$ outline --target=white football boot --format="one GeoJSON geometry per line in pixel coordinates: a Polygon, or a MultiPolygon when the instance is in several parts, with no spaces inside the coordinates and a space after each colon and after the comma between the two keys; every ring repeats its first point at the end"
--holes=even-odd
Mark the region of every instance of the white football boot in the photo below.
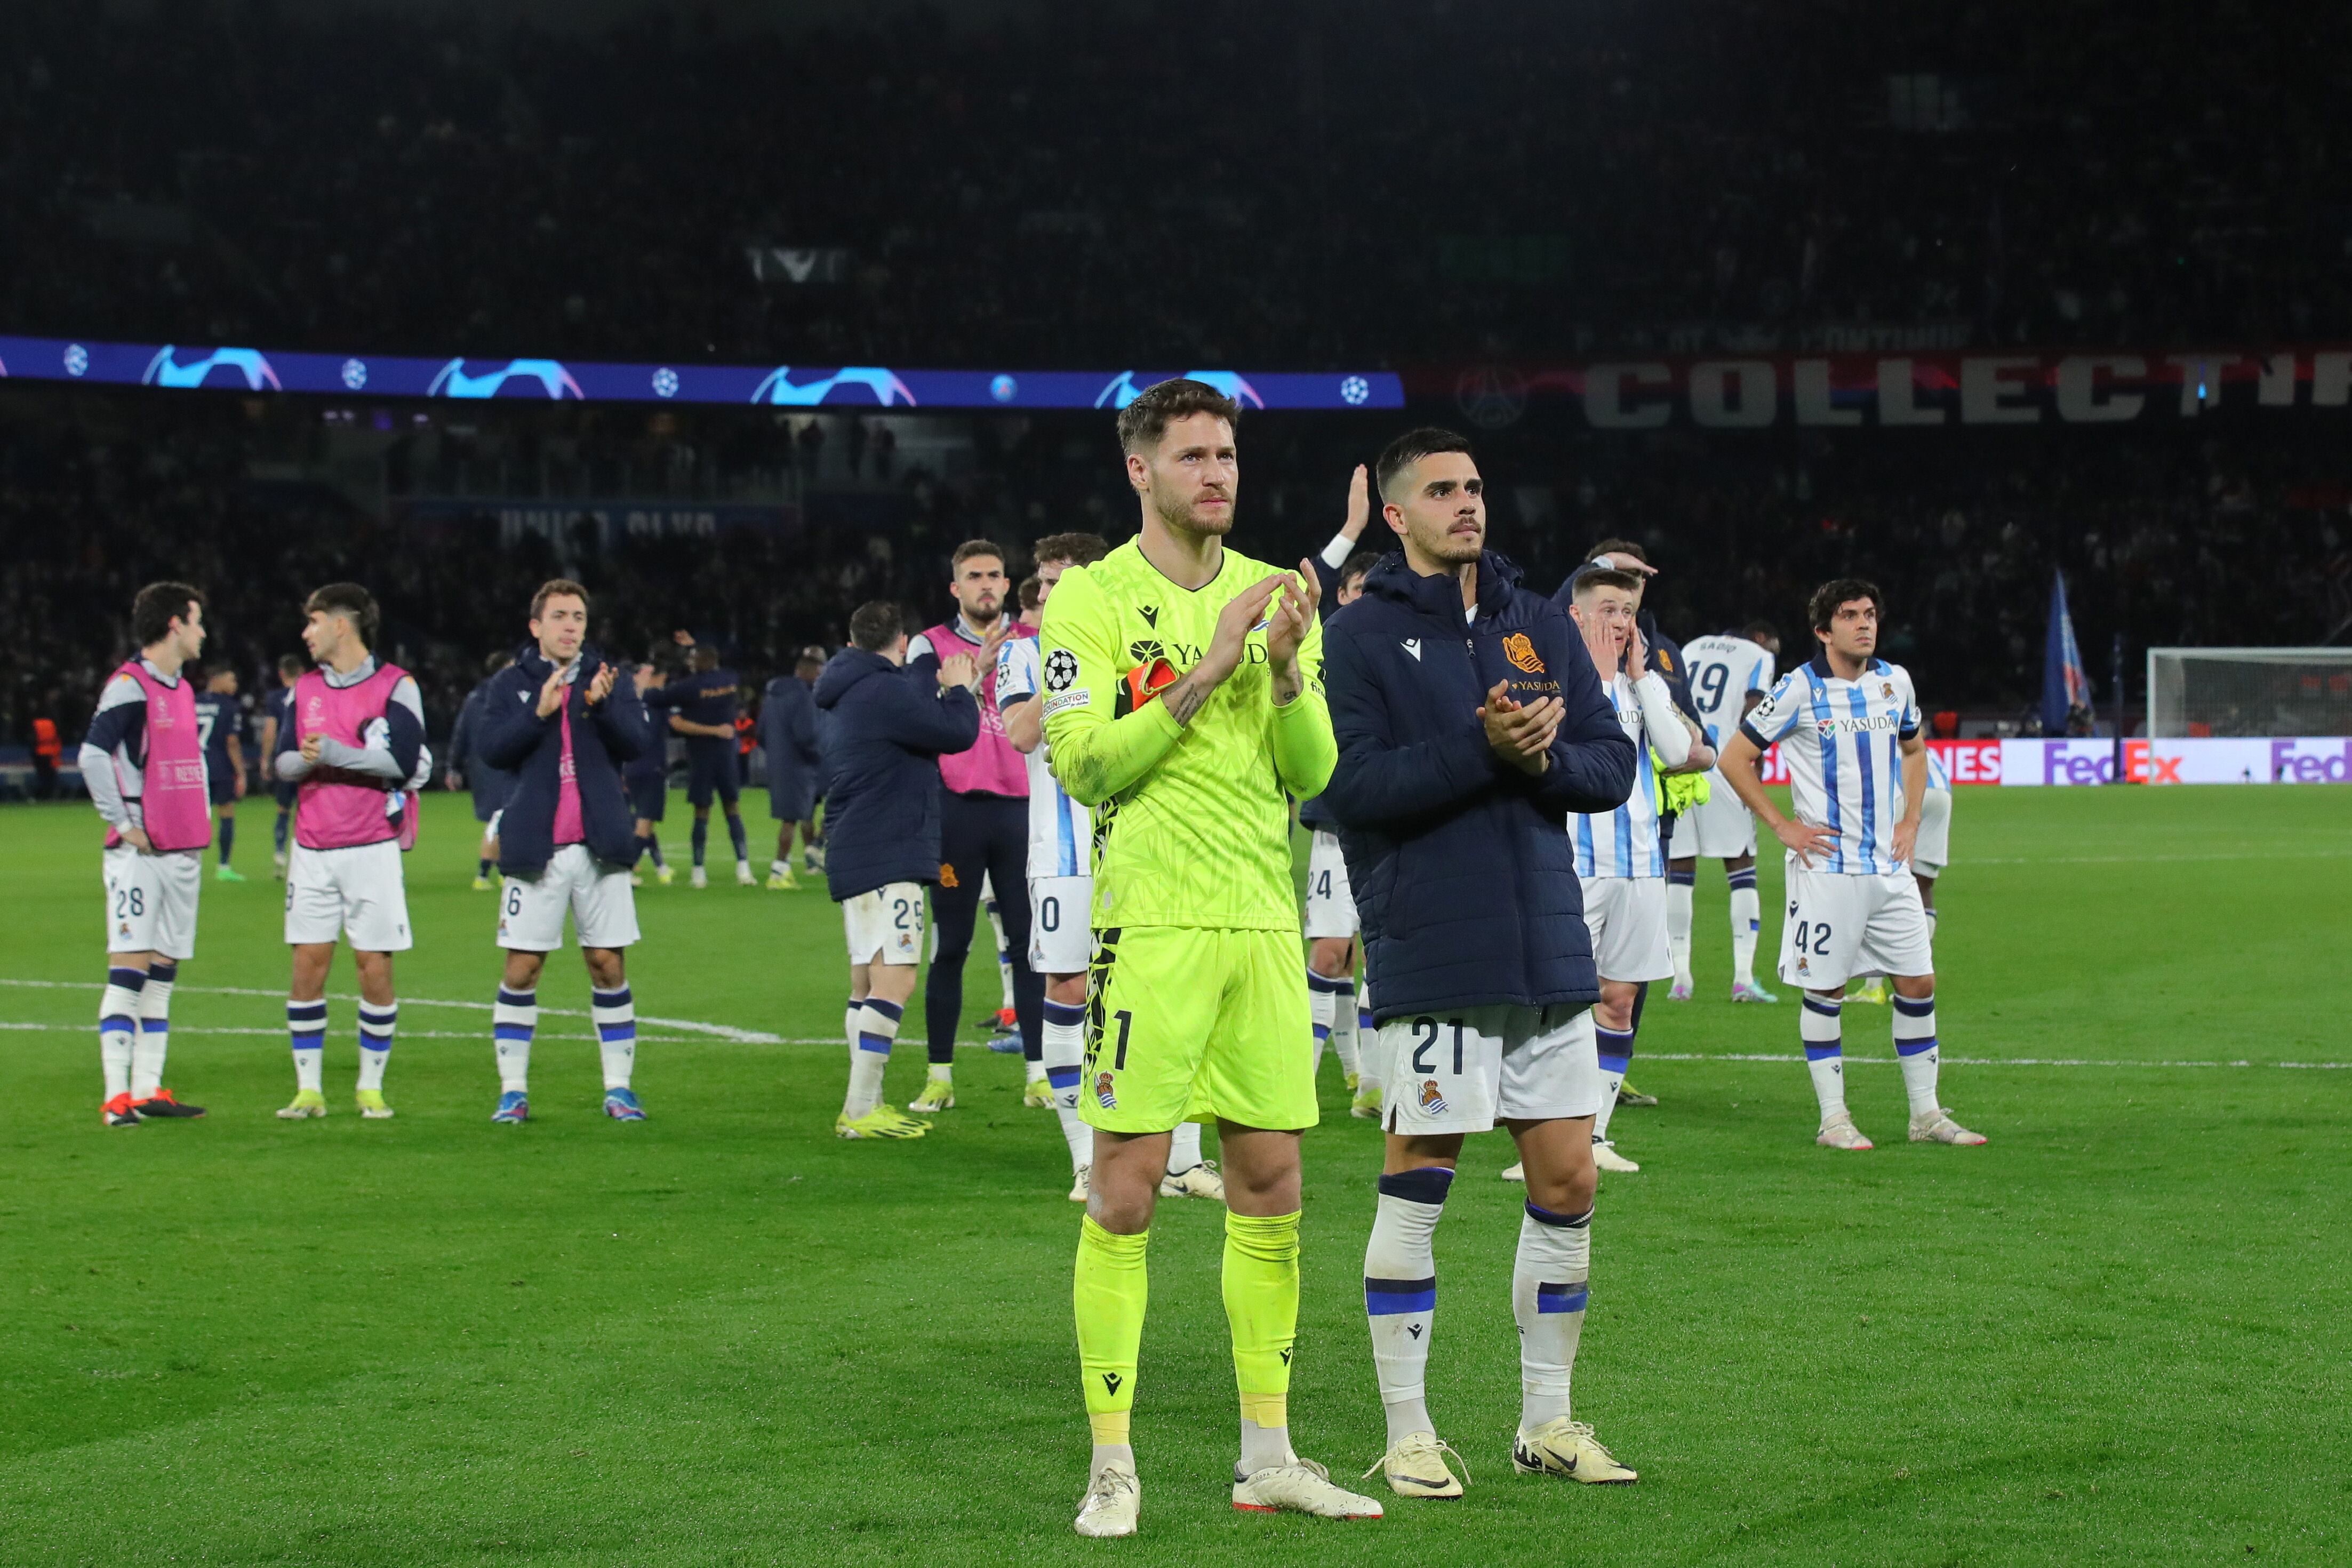
{"type": "Polygon", "coordinates": [[[1382,1474],[1394,1493],[1402,1497],[1426,1499],[1458,1499],[1464,1495],[1467,1479],[1467,1465],[1451,1447],[1429,1432],[1416,1432],[1401,1438],[1364,1476],[1382,1474]],[[1462,1473],[1458,1478],[1454,1472],[1454,1466],[1459,1464],[1462,1473]]]}
{"type": "Polygon", "coordinates": [[[1381,1519],[1383,1507],[1375,1499],[1349,1492],[1330,1480],[1327,1468],[1318,1462],[1295,1458],[1287,1463],[1268,1466],[1246,1477],[1236,1477],[1233,1488],[1233,1503],[1235,1510],[1262,1512],[1297,1512],[1330,1519],[1381,1519]]]}
{"type": "Polygon", "coordinates": [[[1095,1473],[1073,1527],[1079,1535],[1099,1538],[1120,1537],[1136,1534],[1139,1507],[1139,1483],[1134,1469],[1108,1463],[1095,1473]]]}

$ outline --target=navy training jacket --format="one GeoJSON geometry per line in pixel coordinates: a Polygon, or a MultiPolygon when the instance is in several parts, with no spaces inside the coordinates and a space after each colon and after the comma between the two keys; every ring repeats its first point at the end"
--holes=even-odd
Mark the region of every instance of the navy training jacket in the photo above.
{"type": "Polygon", "coordinates": [[[837,903],[898,881],[937,883],[940,866],[941,781],[937,758],[968,749],[980,736],[981,714],[977,699],[962,687],[941,690],[930,665],[902,668],[877,653],[850,647],[833,657],[813,689],[816,707],[825,717],[822,725],[828,891],[837,903]]]}
{"type": "Polygon", "coordinates": [[[818,796],[822,760],[818,734],[818,712],[814,705],[811,685],[790,672],[773,678],[765,689],[758,718],[759,737],[764,749],[767,782],[772,802],[797,803],[803,815],[818,796]]]}
{"type": "MultiPolygon", "coordinates": [[[[499,826],[499,868],[506,875],[535,879],[553,855],[552,833],[562,754],[562,716],[538,717],[537,695],[555,668],[533,642],[519,650],[516,663],[486,681],[476,741],[478,755],[492,766],[512,772],[515,781],[499,826]]],[[[592,710],[585,702],[587,683],[604,658],[594,645],[583,645],[566,699],[586,846],[602,862],[623,867],[634,865],[639,852],[619,766],[655,744],[655,733],[633,684],[618,665],[612,692],[592,710]]]]}
{"type": "Polygon", "coordinates": [[[492,766],[479,755],[480,724],[486,698],[492,678],[487,676],[471,690],[462,705],[448,742],[448,766],[463,775],[478,817],[487,822],[488,814],[504,807],[514,784],[511,773],[492,766]]]}
{"type": "Polygon", "coordinates": [[[1573,622],[1542,596],[1520,588],[1518,568],[1493,551],[1481,557],[1475,622],[1466,625],[1455,579],[1413,574],[1400,552],[1386,555],[1367,579],[1365,595],[1333,616],[1325,630],[1325,683],[1340,756],[1321,802],[1338,821],[1366,946],[1368,978],[1377,1020],[1453,1008],[1593,1003],[1600,992],[1566,816],[1614,809],[1629,797],[1637,761],[1573,622]],[[1506,679],[1516,700],[1559,696],[1566,708],[1543,775],[1532,778],[1495,755],[1476,712],[1489,689],[1506,679]]]}

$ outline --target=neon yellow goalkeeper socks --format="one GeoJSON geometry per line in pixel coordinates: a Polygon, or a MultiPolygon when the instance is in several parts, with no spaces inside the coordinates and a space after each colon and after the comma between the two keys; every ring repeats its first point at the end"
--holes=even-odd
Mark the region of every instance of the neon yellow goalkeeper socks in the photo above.
{"type": "Polygon", "coordinates": [[[1223,1293],[1229,1321],[1243,1417],[1261,1427],[1286,1426],[1286,1407],[1299,1299],[1299,1213],[1273,1216],[1252,1216],[1228,1212],[1223,1263],[1223,1293]]]}
{"type": "Polygon", "coordinates": [[[1099,1442],[1125,1443],[1127,1416],[1132,1406],[1141,1334],[1148,1302],[1147,1232],[1132,1235],[1113,1234],[1087,1215],[1083,1218],[1076,1262],[1073,1300],[1087,1409],[1099,1442]]]}

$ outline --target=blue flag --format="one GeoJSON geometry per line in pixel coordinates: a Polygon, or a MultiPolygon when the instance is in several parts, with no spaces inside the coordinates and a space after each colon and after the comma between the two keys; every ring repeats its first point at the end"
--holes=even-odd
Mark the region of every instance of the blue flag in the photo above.
{"type": "Polygon", "coordinates": [[[2042,712],[2043,734],[2055,736],[2067,734],[2070,712],[2078,708],[2088,713],[2092,703],[2091,684],[2080,651],[2068,606],[2063,573],[2055,574],[2049,612],[2042,712]]]}

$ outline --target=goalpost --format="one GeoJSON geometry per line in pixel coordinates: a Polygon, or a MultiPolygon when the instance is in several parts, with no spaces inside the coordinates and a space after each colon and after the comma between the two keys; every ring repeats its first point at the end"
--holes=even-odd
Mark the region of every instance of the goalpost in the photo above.
{"type": "Polygon", "coordinates": [[[2152,738],[2352,735],[2352,647],[2149,647],[2147,656],[2147,735],[2152,738]]]}

